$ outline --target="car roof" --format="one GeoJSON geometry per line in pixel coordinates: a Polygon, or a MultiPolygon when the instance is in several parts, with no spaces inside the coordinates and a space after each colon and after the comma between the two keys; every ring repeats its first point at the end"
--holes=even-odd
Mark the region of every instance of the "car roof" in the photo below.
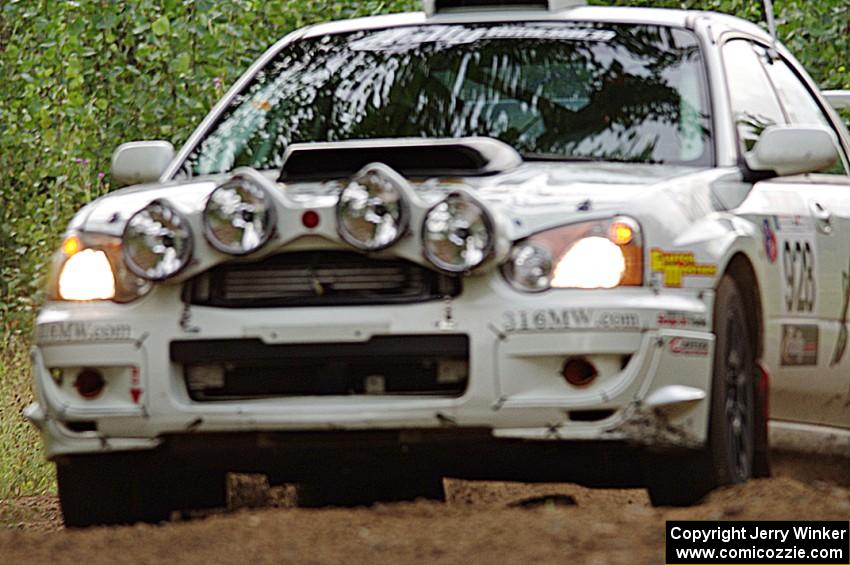
{"type": "Polygon", "coordinates": [[[304,31],[304,38],[365,30],[427,24],[442,24],[539,21],[587,22],[644,24],[677,27],[692,27],[695,20],[703,18],[727,30],[739,31],[769,41],[770,37],[760,26],[731,15],[707,11],[647,8],[591,6],[581,6],[558,11],[536,10],[477,10],[444,12],[429,17],[423,12],[412,12],[335,21],[314,25],[304,31]]]}

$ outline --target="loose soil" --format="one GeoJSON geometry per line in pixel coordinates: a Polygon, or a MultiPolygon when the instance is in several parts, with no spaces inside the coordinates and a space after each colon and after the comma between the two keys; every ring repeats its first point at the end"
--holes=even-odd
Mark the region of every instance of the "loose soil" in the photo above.
{"type": "Polygon", "coordinates": [[[352,509],[293,509],[291,488],[267,489],[263,480],[247,477],[232,478],[232,510],[189,520],[176,519],[167,524],[69,531],[62,528],[56,497],[30,497],[0,503],[0,564],[132,564],[375,563],[461,563],[465,565],[507,563],[662,564],[665,520],[850,519],[850,488],[832,483],[780,476],[716,491],[701,504],[688,509],[652,508],[643,490],[593,490],[567,484],[478,483],[446,480],[448,500],[445,504],[422,501],[352,509]]]}

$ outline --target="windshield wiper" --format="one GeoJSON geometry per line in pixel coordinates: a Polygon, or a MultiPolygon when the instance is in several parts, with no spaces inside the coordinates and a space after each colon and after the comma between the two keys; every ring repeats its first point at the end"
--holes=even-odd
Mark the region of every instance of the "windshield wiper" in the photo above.
{"type": "Polygon", "coordinates": [[[641,159],[643,160],[633,159],[620,159],[608,157],[604,158],[597,158],[586,156],[574,156],[549,153],[520,152],[521,157],[526,161],[572,162],[600,162],[661,165],[668,164],[662,160],[641,159]]]}
{"type": "Polygon", "coordinates": [[[543,161],[566,162],[589,162],[600,161],[600,159],[584,156],[575,156],[552,153],[538,152],[520,152],[520,154],[525,161],[543,161]]]}

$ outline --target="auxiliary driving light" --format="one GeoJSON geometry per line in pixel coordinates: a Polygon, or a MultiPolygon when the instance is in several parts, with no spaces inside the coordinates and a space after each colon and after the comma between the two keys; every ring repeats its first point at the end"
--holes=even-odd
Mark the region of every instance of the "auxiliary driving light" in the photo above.
{"type": "Polygon", "coordinates": [[[407,208],[399,181],[380,169],[370,169],[355,177],[340,193],[337,209],[338,230],[342,239],[353,246],[365,251],[375,251],[387,248],[397,242],[406,230],[408,218],[407,208]]]}
{"type": "Polygon", "coordinates": [[[211,193],[204,211],[204,234],[209,243],[221,252],[233,255],[245,255],[253,252],[262,247],[271,237],[274,227],[274,205],[264,189],[252,181],[236,177],[218,187],[211,193]]]}
{"type": "Polygon", "coordinates": [[[480,266],[488,257],[493,249],[494,241],[493,221],[483,206],[463,194],[456,193],[450,195],[444,200],[429,210],[425,218],[422,231],[423,242],[426,258],[437,267],[450,273],[462,273],[480,266]]]}
{"type": "Polygon", "coordinates": [[[154,201],[132,216],[128,222],[123,235],[123,252],[126,264],[135,274],[146,279],[156,281],[166,279],[175,275],[187,265],[192,255],[193,241],[192,232],[187,221],[173,208],[162,202],[154,201]]]}

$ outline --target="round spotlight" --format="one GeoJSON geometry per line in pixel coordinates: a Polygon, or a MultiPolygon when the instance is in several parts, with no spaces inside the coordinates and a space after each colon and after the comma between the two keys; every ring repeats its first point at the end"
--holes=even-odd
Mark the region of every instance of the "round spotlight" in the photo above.
{"type": "Polygon", "coordinates": [[[423,243],[426,257],[437,267],[448,272],[459,273],[471,270],[479,266],[488,258],[494,243],[493,222],[485,209],[472,199],[461,194],[452,194],[431,209],[426,215],[423,227],[423,243]]]}
{"type": "Polygon", "coordinates": [[[349,244],[366,251],[375,251],[387,248],[397,242],[404,233],[407,225],[407,210],[402,190],[399,186],[398,181],[380,169],[372,169],[354,178],[341,192],[337,207],[337,218],[340,237],[349,244]]]}
{"type": "Polygon", "coordinates": [[[132,216],[125,227],[123,238],[123,252],[126,264],[131,271],[142,278],[155,281],[166,279],[175,275],[187,265],[192,255],[193,241],[192,232],[187,221],[174,209],[162,202],[155,201],[132,216]]]}
{"type": "Polygon", "coordinates": [[[250,180],[239,178],[234,178],[214,190],[207,201],[204,213],[204,232],[208,241],[218,250],[231,255],[246,255],[262,247],[271,237],[274,227],[274,205],[264,189],[250,180]]]}

